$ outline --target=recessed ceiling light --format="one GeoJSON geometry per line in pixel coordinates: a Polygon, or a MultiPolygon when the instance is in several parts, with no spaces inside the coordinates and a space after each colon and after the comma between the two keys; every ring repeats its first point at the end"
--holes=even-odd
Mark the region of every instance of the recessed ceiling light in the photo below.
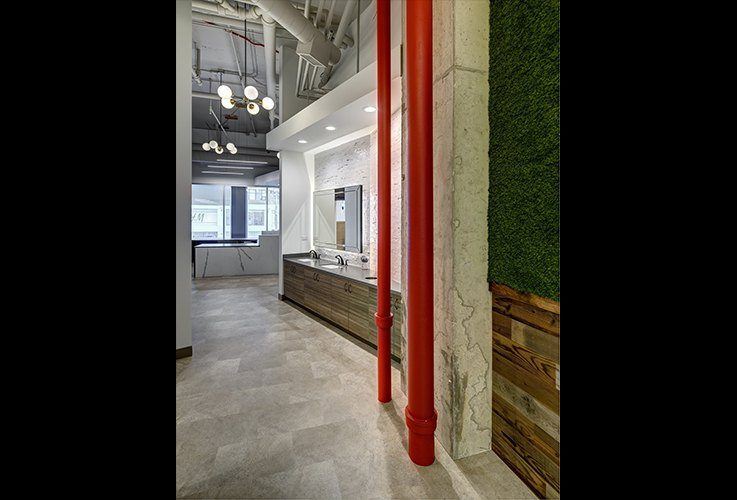
{"type": "Polygon", "coordinates": [[[240,172],[228,172],[208,171],[203,171],[200,173],[207,174],[212,174],[231,175],[244,175],[244,173],[240,172]]]}
{"type": "Polygon", "coordinates": [[[302,144],[306,144],[307,142],[307,141],[303,139],[299,139],[301,140],[298,140],[298,143],[302,144]]]}
{"type": "Polygon", "coordinates": [[[372,106],[366,106],[368,107],[364,107],[363,110],[368,113],[372,113],[376,111],[376,107],[372,106]]]}
{"type": "Polygon", "coordinates": [[[336,129],[336,127],[329,125],[331,126],[326,126],[325,129],[329,131],[335,131],[336,129]]]}

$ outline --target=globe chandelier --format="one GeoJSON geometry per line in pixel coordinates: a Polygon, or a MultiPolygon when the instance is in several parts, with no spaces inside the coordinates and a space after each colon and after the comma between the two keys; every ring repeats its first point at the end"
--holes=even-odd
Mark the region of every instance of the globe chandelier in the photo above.
{"type": "MultiPolygon", "coordinates": [[[[214,112],[211,103],[209,107],[209,112],[215,119],[222,133],[220,136],[221,142],[223,133],[228,141],[225,147],[231,154],[235,155],[237,152],[237,147],[231,142],[229,137],[227,133],[224,129],[218,117],[214,112]]],[[[213,151],[218,154],[222,154],[224,151],[223,147],[217,141],[213,139],[205,142],[201,145],[204,151],[213,151]]],[[[209,131],[208,133],[208,140],[209,138],[209,131]]]]}
{"type": "Polygon", "coordinates": [[[226,109],[240,108],[244,108],[252,115],[258,114],[261,108],[269,111],[273,109],[275,105],[274,101],[269,95],[259,99],[259,92],[253,85],[246,85],[246,81],[248,68],[247,25],[244,20],[244,29],[246,29],[246,37],[244,37],[244,73],[243,77],[244,93],[244,97],[236,96],[230,86],[222,84],[222,77],[221,84],[216,91],[221,100],[222,107],[226,109]]]}

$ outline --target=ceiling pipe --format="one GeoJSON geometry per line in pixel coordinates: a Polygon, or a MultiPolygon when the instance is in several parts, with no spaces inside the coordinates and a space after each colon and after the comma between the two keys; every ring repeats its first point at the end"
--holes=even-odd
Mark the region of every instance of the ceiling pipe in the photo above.
{"type": "MultiPolygon", "coordinates": [[[[345,6],[336,34],[333,41],[334,44],[339,51],[349,24],[352,20],[354,11],[357,4],[357,0],[347,0],[345,6]]],[[[319,84],[319,88],[323,88],[329,80],[332,73],[333,67],[340,59],[339,57],[338,60],[328,66],[323,73],[319,84]]]]}
{"type": "MultiPolygon", "coordinates": [[[[295,95],[299,96],[301,92],[302,88],[301,84],[302,80],[303,60],[300,56],[298,60],[298,65],[296,79],[296,90],[295,95]]],[[[304,11],[304,17],[309,19],[309,15],[311,4],[311,0],[305,0],[304,11]]],[[[304,64],[308,65],[305,60],[304,64]]]]}
{"type": "Polygon", "coordinates": [[[288,2],[277,0],[254,0],[255,4],[269,14],[272,18],[293,35],[300,42],[297,47],[297,53],[314,64],[324,66],[337,63],[341,57],[340,49],[326,39],[325,35],[304,17],[302,13],[288,2]]]}
{"type": "Polygon", "coordinates": [[[336,0],[332,0],[331,3],[328,14],[325,24],[323,28],[323,33],[327,35],[328,30],[331,25],[334,12],[335,4],[336,4],[336,0]]]}
{"type": "MultiPolygon", "coordinates": [[[[272,99],[276,101],[276,73],[275,69],[276,47],[276,23],[273,18],[264,12],[261,16],[263,27],[264,39],[265,61],[267,95],[272,99]]],[[[268,112],[272,130],[274,127],[275,112],[273,108],[268,112]]]]}

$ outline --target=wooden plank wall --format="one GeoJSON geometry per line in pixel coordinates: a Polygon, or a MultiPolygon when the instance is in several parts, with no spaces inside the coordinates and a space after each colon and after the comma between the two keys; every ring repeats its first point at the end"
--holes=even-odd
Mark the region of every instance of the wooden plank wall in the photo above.
{"type": "Polygon", "coordinates": [[[560,498],[560,467],[559,452],[560,432],[559,349],[560,311],[558,302],[529,294],[523,294],[503,285],[492,284],[490,288],[493,302],[492,325],[493,358],[492,363],[492,450],[541,498],[560,498]]]}

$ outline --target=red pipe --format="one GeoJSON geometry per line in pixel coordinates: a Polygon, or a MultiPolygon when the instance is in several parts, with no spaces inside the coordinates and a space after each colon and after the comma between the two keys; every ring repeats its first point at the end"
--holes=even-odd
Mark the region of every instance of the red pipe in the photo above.
{"type": "Polygon", "coordinates": [[[408,329],[407,374],[408,404],[404,411],[409,435],[408,444],[410,458],[415,464],[425,466],[434,463],[434,432],[437,422],[437,413],[434,407],[433,339],[434,335],[433,254],[433,106],[432,81],[432,2],[428,0],[406,0],[406,53],[408,153],[408,287],[408,329]]]}
{"type": "Polygon", "coordinates": [[[378,400],[383,403],[391,401],[391,333],[393,318],[390,308],[390,293],[391,271],[390,261],[391,243],[390,227],[391,221],[391,59],[391,41],[390,0],[377,0],[377,63],[378,143],[378,234],[377,311],[374,318],[377,326],[378,345],[378,400]]]}

